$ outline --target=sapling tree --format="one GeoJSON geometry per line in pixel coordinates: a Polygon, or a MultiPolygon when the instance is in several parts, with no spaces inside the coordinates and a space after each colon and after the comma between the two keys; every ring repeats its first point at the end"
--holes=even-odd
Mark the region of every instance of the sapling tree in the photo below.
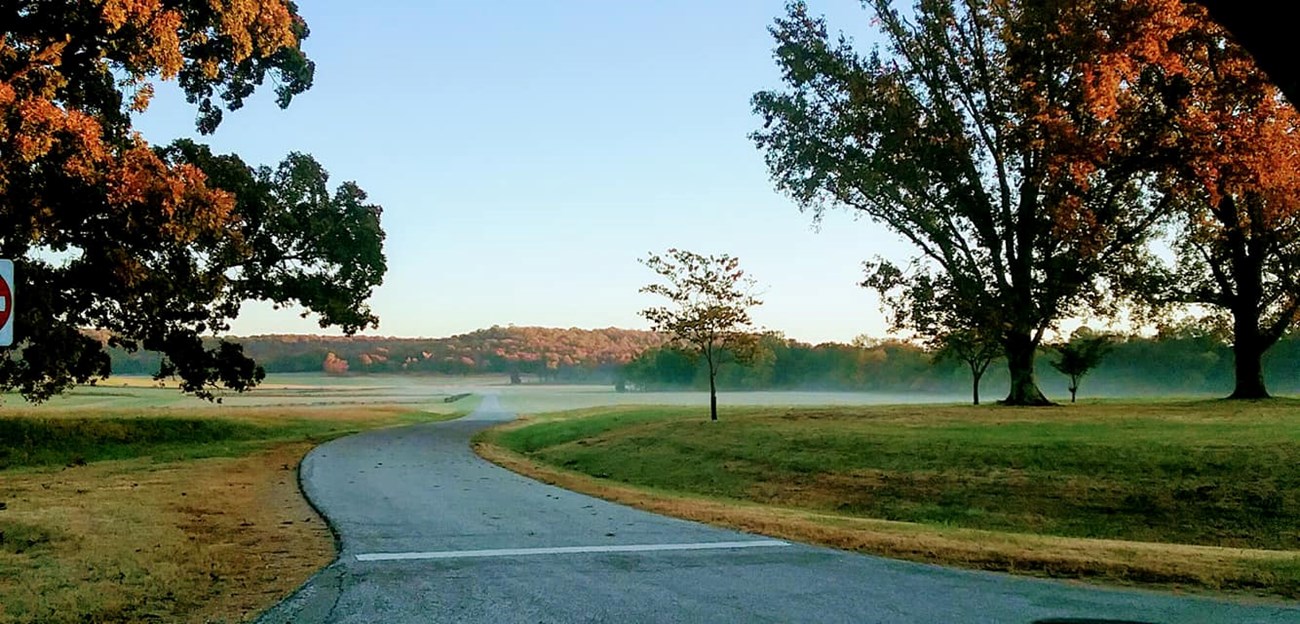
{"type": "Polygon", "coordinates": [[[1050,363],[1054,368],[1069,378],[1069,390],[1072,404],[1076,401],[1077,392],[1084,377],[1097,367],[1112,347],[1112,341],[1107,335],[1093,333],[1085,328],[1079,328],[1068,341],[1051,346],[1058,356],[1050,363]]]}
{"type": "Polygon", "coordinates": [[[980,381],[992,362],[1002,355],[1002,346],[991,333],[969,328],[945,331],[930,342],[936,347],[935,361],[952,360],[959,361],[967,365],[972,377],[972,405],[980,405],[980,381]]]}
{"type": "Polygon", "coordinates": [[[748,361],[757,346],[758,338],[748,310],[763,303],[752,293],[756,283],[740,268],[738,259],[729,255],[702,255],[687,250],[669,249],[664,255],[652,254],[639,261],[656,273],[661,281],[642,287],[639,292],[659,295],[669,300],[666,305],[648,308],[639,313],[651,323],[653,330],[667,333],[683,352],[705,359],[708,370],[711,420],[718,420],[716,383],[718,368],[727,361],[748,361]]]}

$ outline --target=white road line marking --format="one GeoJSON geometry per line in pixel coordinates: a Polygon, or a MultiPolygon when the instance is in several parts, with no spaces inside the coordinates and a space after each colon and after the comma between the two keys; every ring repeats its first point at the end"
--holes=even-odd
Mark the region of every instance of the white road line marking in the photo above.
{"type": "Polygon", "coordinates": [[[612,545],[565,547],[504,549],[385,553],[369,553],[354,555],[358,561],[388,561],[495,557],[570,554],[640,552],[750,548],[790,546],[788,542],[777,540],[756,540],[750,541],[715,542],[664,544],[612,545]]]}

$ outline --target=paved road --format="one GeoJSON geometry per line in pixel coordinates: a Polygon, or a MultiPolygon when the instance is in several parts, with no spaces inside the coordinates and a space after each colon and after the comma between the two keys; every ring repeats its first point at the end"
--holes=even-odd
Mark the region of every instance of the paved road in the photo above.
{"type": "Polygon", "coordinates": [[[1110,590],[894,561],[772,540],[650,514],[535,482],[480,460],[468,448],[469,437],[483,428],[512,417],[489,395],[475,413],[457,421],[370,432],[333,441],[314,450],[302,463],[304,491],[338,529],[342,542],[339,560],[262,618],[261,623],[588,622],[724,622],[971,623],[1026,624],[1050,618],[1105,618],[1169,624],[1207,623],[1300,622],[1300,609],[1272,604],[1238,604],[1144,592],[1110,590]]]}

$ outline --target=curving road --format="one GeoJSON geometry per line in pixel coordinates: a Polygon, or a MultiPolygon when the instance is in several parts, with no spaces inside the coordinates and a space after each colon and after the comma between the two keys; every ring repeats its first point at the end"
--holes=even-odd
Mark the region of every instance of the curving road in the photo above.
{"type": "Polygon", "coordinates": [[[301,476],[306,494],[329,519],[341,537],[341,557],[288,599],[262,616],[260,623],[589,622],[706,622],[987,623],[1016,624],[1064,618],[1125,620],[1166,624],[1300,622],[1300,608],[1273,604],[1244,604],[1147,592],[1113,590],[908,563],[783,542],[651,514],[532,481],[477,458],[468,447],[471,436],[485,427],[514,418],[490,395],[473,414],[460,420],[364,433],[323,444],[304,459],[301,476]]]}

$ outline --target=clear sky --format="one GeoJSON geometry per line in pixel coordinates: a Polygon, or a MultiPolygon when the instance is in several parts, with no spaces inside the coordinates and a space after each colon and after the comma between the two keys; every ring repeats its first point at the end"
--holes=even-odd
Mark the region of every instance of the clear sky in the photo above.
{"type": "MultiPolygon", "coordinates": [[[[443,336],[498,324],[646,328],[637,311],[655,300],[636,291],[653,277],[636,259],[670,247],[735,255],[760,285],[766,303],[753,314],[760,325],[812,343],[886,333],[875,296],[859,287],[862,260],[878,254],[904,261],[911,250],[883,228],[840,211],[828,214],[819,232],[791,201],[774,191],[760,153],[747,136],[761,124],[748,103],[754,91],[780,86],[767,27],[784,9],[782,0],[555,1],[327,0],[299,2],[312,33],[303,46],[318,65],[314,87],[283,111],[275,107],[268,88],[225,121],[214,136],[197,138],[255,164],[276,164],[290,151],[310,152],[331,172],[333,181],[356,180],[382,208],[389,272],[370,302],[382,320],[377,335],[443,336]]],[[[137,126],[152,143],[193,135],[193,110],[173,89],[163,88],[137,126]]],[[[321,332],[315,323],[290,312],[250,305],[232,327],[236,334],[321,332]]],[[[870,15],[853,0],[823,0],[810,3],[837,28],[865,34],[870,15]]]]}

